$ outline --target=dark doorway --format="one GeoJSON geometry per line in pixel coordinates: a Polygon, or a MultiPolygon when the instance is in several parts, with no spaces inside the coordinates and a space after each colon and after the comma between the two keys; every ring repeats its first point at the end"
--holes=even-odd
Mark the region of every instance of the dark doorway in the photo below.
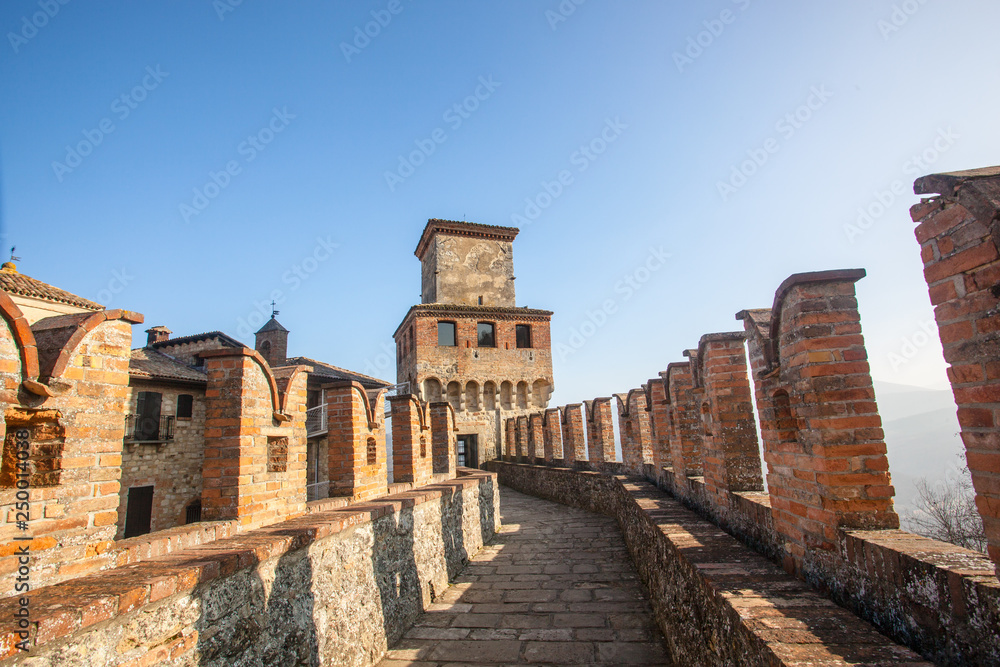
{"type": "Polygon", "coordinates": [[[126,512],[124,537],[128,538],[149,533],[151,529],[151,517],[154,486],[133,487],[129,488],[126,512]]]}
{"type": "Polygon", "coordinates": [[[457,461],[457,465],[472,468],[478,468],[479,463],[477,434],[466,434],[457,436],[456,445],[457,461]]]}

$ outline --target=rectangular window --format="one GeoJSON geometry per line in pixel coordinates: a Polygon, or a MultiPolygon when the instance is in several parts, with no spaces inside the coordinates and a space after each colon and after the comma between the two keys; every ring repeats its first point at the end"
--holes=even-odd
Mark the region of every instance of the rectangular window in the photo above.
{"type": "Polygon", "coordinates": [[[182,394],[177,396],[177,411],[176,415],[178,419],[191,419],[193,411],[193,395],[182,394]]]}
{"type": "Polygon", "coordinates": [[[151,517],[154,486],[129,487],[127,501],[124,536],[126,538],[147,534],[151,531],[151,517]]]}
{"type": "Polygon", "coordinates": [[[438,346],[456,346],[456,324],[453,322],[446,322],[442,321],[438,323],[438,346]]]}
{"type": "Polygon", "coordinates": [[[155,441],[159,439],[161,407],[162,397],[160,392],[138,392],[135,420],[135,441],[155,441]]]}
{"type": "Polygon", "coordinates": [[[531,327],[527,325],[518,324],[520,325],[516,325],[516,348],[532,348],[531,339],[531,327]]]}
{"type": "Polygon", "coordinates": [[[496,347],[495,334],[495,325],[492,323],[480,322],[477,326],[478,347],[496,347]]]}

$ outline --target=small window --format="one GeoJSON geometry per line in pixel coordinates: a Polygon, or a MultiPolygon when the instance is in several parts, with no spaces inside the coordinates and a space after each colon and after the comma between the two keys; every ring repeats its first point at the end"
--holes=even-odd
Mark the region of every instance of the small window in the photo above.
{"type": "Polygon", "coordinates": [[[438,346],[456,346],[456,324],[453,322],[438,322],[438,346]]]}
{"type": "Polygon", "coordinates": [[[484,297],[480,296],[478,298],[478,305],[483,305],[483,298],[484,297]]]}
{"type": "Polygon", "coordinates": [[[267,471],[282,473],[287,471],[288,453],[288,438],[280,436],[269,436],[267,439],[267,471]]]}
{"type": "Polygon", "coordinates": [[[495,325],[491,323],[480,322],[477,326],[478,347],[495,347],[495,325]]]}
{"type": "Polygon", "coordinates": [[[178,419],[191,419],[193,410],[193,395],[182,394],[177,396],[177,411],[176,415],[178,419]]]}
{"type": "Polygon", "coordinates": [[[520,325],[516,325],[516,348],[532,348],[531,339],[531,329],[530,325],[518,324],[520,325]]]}
{"type": "Polygon", "coordinates": [[[377,441],[372,437],[368,437],[366,444],[366,460],[368,466],[377,465],[377,441]]]}

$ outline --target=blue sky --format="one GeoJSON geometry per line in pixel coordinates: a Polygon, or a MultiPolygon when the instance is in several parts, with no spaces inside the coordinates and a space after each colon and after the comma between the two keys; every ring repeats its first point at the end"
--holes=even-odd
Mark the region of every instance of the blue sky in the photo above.
{"type": "Polygon", "coordinates": [[[412,2],[185,1],[153,3],[7,0],[1,8],[0,158],[3,170],[3,248],[16,244],[23,272],[105,304],[144,312],[144,327],[162,324],[181,335],[219,328],[250,343],[275,294],[282,323],[292,331],[289,351],[394,379],[391,333],[419,295],[419,263],[411,254],[428,217],[523,226],[515,245],[518,305],[551,309],[558,404],[627,390],[654,376],[705,333],[738,329],[737,310],[770,306],[777,285],[793,272],[862,266],[869,274],[857,287],[875,379],[919,386],[946,387],[939,343],[923,331],[932,316],[908,212],[917,175],[997,164],[1000,53],[993,47],[1000,6],[989,2],[924,0],[825,3],[703,2],[412,2]]]}

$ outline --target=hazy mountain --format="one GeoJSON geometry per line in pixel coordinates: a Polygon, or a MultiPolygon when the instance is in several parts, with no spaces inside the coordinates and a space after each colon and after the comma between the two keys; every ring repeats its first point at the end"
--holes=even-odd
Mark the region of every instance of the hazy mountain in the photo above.
{"type": "Polygon", "coordinates": [[[916,496],[915,481],[922,477],[932,482],[945,482],[956,477],[964,465],[964,449],[960,436],[954,400],[950,390],[936,390],[876,381],[874,385],[883,425],[893,483],[896,489],[897,510],[911,505],[916,496]]]}

